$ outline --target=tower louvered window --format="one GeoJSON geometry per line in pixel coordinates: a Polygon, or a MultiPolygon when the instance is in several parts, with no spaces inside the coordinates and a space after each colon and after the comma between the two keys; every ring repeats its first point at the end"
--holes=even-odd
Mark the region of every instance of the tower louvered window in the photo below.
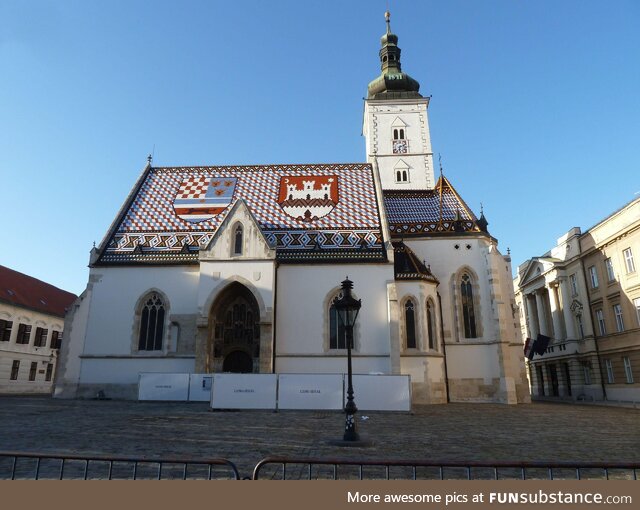
{"type": "Polygon", "coordinates": [[[164,304],[161,298],[154,292],[146,301],[143,306],[141,313],[139,340],[138,350],[144,351],[162,350],[162,343],[164,326],[165,310],[164,304]]]}

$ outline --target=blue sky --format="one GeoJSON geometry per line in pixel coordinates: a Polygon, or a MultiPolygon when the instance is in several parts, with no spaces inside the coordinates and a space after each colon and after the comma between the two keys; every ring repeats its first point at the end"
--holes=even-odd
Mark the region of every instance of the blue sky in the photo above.
{"type": "MultiPolygon", "coordinates": [[[[365,160],[361,121],[366,86],[379,72],[379,39],[384,31],[385,0],[249,1],[38,1],[2,0],[0,10],[0,263],[79,294],[85,287],[90,246],[101,240],[152,151],[156,166],[190,165],[350,162],[365,160]]],[[[399,35],[403,69],[420,82],[423,95],[433,95],[429,111],[434,152],[441,153],[446,175],[476,213],[481,203],[502,251],[511,248],[514,267],[529,257],[542,254],[567,230],[575,225],[585,229],[640,194],[640,170],[636,153],[640,145],[640,2],[632,0],[601,1],[583,0],[457,0],[425,1],[391,0],[392,30],[399,35]]]]}

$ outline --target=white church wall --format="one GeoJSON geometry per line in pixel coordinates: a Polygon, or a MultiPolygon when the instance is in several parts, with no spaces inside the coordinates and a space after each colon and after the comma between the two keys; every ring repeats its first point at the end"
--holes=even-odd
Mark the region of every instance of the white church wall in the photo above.
{"type": "MultiPolygon", "coordinates": [[[[168,327],[169,317],[173,314],[193,314],[195,310],[198,280],[198,266],[168,266],[152,267],[100,267],[91,270],[95,278],[83,355],[130,355],[143,356],[147,353],[134,353],[138,333],[133,331],[137,303],[148,291],[157,290],[167,297],[166,310],[165,346],[168,346],[168,327]]],[[[149,351],[157,355],[158,351],[149,351]]]]}
{"type": "Polygon", "coordinates": [[[363,301],[354,334],[354,368],[361,373],[378,372],[389,373],[390,332],[387,308],[387,294],[386,283],[393,280],[393,266],[389,264],[338,264],[333,265],[281,265],[278,270],[276,370],[280,372],[309,371],[310,367],[315,371],[328,373],[344,371],[344,351],[330,351],[329,346],[329,308],[331,299],[339,292],[341,282],[347,275],[354,283],[353,295],[363,301]]]}

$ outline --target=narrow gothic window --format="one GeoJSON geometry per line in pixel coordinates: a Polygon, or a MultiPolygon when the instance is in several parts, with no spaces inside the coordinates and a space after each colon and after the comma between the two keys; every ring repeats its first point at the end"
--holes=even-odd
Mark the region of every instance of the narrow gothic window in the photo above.
{"type": "Polygon", "coordinates": [[[415,349],[417,345],[416,340],[415,316],[414,311],[414,304],[412,300],[408,300],[405,304],[405,315],[406,337],[406,347],[415,349]]]}
{"type": "Polygon", "coordinates": [[[234,236],[234,255],[242,255],[243,241],[243,229],[242,225],[238,224],[235,230],[234,236]]]}
{"type": "Polygon", "coordinates": [[[403,182],[407,182],[408,180],[408,175],[406,170],[403,170],[402,173],[402,180],[403,182]]]}
{"type": "Polygon", "coordinates": [[[427,325],[428,341],[429,349],[435,349],[435,328],[434,311],[434,307],[430,299],[427,303],[427,325]]]}
{"type": "Polygon", "coordinates": [[[399,132],[398,134],[398,129],[394,129],[393,132],[393,138],[394,140],[398,140],[399,139],[398,136],[399,132]]]}
{"type": "Polygon", "coordinates": [[[347,349],[346,330],[340,321],[334,304],[336,300],[341,298],[343,294],[339,294],[331,301],[331,305],[329,311],[329,322],[330,336],[329,349],[347,349]]]}
{"type": "Polygon", "coordinates": [[[145,351],[161,350],[164,326],[165,307],[160,297],[154,292],[146,301],[143,306],[141,315],[138,350],[145,351]]]}
{"type": "Polygon", "coordinates": [[[399,131],[399,139],[404,140],[405,138],[404,131],[405,130],[401,128],[399,131]]]}
{"type": "Polygon", "coordinates": [[[472,279],[466,272],[462,277],[461,282],[461,289],[462,307],[465,338],[477,338],[474,304],[473,297],[472,279]]]}

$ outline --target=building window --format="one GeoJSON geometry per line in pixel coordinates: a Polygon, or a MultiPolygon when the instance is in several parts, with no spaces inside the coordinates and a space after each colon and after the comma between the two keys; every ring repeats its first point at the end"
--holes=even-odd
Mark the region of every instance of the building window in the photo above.
{"type": "Polygon", "coordinates": [[[598,280],[596,268],[595,266],[591,266],[588,268],[591,284],[591,288],[594,289],[598,288],[599,285],[598,280]]]}
{"type": "Polygon", "coordinates": [[[465,338],[477,338],[475,314],[473,295],[473,287],[472,280],[469,274],[465,273],[462,276],[460,285],[462,305],[463,321],[465,338]]]}
{"type": "Polygon", "coordinates": [[[613,306],[613,310],[615,317],[616,324],[616,328],[617,332],[623,332],[624,330],[624,325],[622,313],[622,309],[620,304],[616,304],[614,305],[613,306]]]}
{"type": "Polygon", "coordinates": [[[52,331],[51,348],[54,349],[58,349],[61,347],[62,337],[62,332],[59,332],[55,330],[52,331]]]}
{"type": "Polygon", "coordinates": [[[640,298],[635,298],[633,301],[634,306],[636,311],[636,316],[639,327],[640,325],[640,298]]]}
{"type": "Polygon", "coordinates": [[[242,255],[243,251],[243,228],[241,224],[238,224],[234,231],[234,250],[233,255],[242,255]]]}
{"type": "Polygon", "coordinates": [[[581,315],[577,315],[576,318],[576,320],[580,337],[581,339],[584,338],[584,327],[582,317],[581,315]]]}
{"type": "Polygon", "coordinates": [[[607,258],[606,260],[605,258],[605,266],[608,279],[609,282],[612,282],[616,280],[613,266],[612,259],[611,258],[607,258]]]}
{"type": "Polygon", "coordinates": [[[615,380],[614,378],[614,374],[612,365],[612,361],[610,359],[606,359],[605,362],[606,369],[607,373],[607,379],[609,384],[613,384],[615,380]]]}
{"type": "Polygon", "coordinates": [[[625,262],[626,274],[627,272],[627,274],[635,272],[635,266],[633,256],[631,249],[632,248],[628,248],[623,251],[625,262]]]}
{"type": "Polygon", "coordinates": [[[332,301],[329,311],[330,327],[330,349],[347,349],[347,344],[346,329],[339,319],[337,311],[334,304],[336,300],[340,299],[343,293],[339,293],[332,301]]]}
{"type": "Polygon", "coordinates": [[[407,300],[404,307],[405,309],[405,317],[406,339],[406,349],[415,349],[417,346],[416,338],[415,315],[415,308],[414,304],[412,300],[407,300]]]}
{"type": "Polygon", "coordinates": [[[436,349],[436,325],[434,312],[435,308],[432,301],[428,299],[427,304],[427,323],[428,345],[429,349],[434,350],[436,349]]]}
{"type": "Polygon", "coordinates": [[[590,363],[588,362],[583,362],[582,364],[584,380],[585,385],[589,385],[592,384],[591,367],[590,363]]]}
{"type": "Polygon", "coordinates": [[[596,316],[596,320],[598,324],[599,328],[599,331],[601,336],[606,335],[606,326],[604,318],[603,309],[599,309],[595,311],[596,316]]]}
{"type": "Polygon", "coordinates": [[[574,297],[578,295],[577,280],[576,275],[572,273],[569,277],[572,295],[574,297]]]}
{"type": "Polygon", "coordinates": [[[405,169],[398,169],[400,170],[396,170],[396,182],[408,182],[408,171],[405,169]]]}
{"type": "Polygon", "coordinates": [[[404,140],[405,138],[405,132],[403,128],[394,128],[393,131],[393,139],[396,140],[404,140]]]}
{"type": "Polygon", "coordinates": [[[29,374],[29,381],[35,381],[37,370],[37,362],[31,362],[29,374]]]}
{"type": "Polygon", "coordinates": [[[628,383],[632,383],[634,382],[632,369],[631,364],[629,357],[622,357],[623,361],[625,373],[626,381],[628,383]]]}
{"type": "Polygon", "coordinates": [[[19,360],[14,360],[12,364],[11,372],[10,376],[10,380],[17,380],[19,372],[20,362],[19,360]]]}
{"type": "Polygon", "coordinates": [[[16,340],[16,344],[27,344],[29,343],[32,326],[24,324],[19,324],[18,334],[16,340]]]}
{"type": "Polygon", "coordinates": [[[145,302],[142,309],[139,336],[138,351],[153,351],[162,349],[162,343],[164,328],[165,309],[163,302],[157,293],[153,293],[145,302]]]}
{"type": "Polygon", "coordinates": [[[49,382],[52,380],[53,364],[48,362],[45,376],[45,380],[48,382],[49,382]]]}
{"type": "Polygon", "coordinates": [[[37,329],[36,327],[36,334],[34,344],[34,346],[38,347],[42,347],[46,346],[46,344],[48,333],[48,329],[38,327],[37,329]]]}
{"type": "Polygon", "coordinates": [[[9,342],[11,334],[12,328],[12,321],[9,321],[0,319],[0,341],[2,341],[9,342]]]}

